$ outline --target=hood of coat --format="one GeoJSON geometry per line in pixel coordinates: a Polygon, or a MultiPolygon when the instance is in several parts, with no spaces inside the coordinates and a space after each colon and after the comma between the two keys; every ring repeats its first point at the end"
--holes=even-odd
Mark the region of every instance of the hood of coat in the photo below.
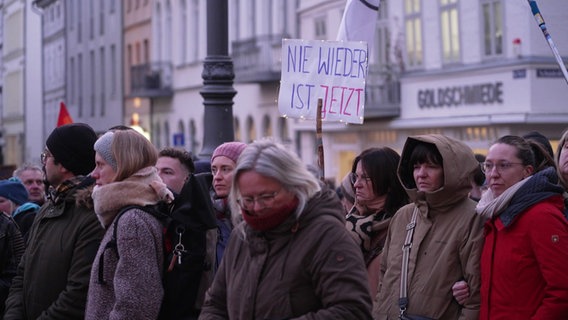
{"type": "Polygon", "coordinates": [[[460,201],[467,197],[471,189],[471,185],[470,178],[479,165],[470,147],[460,141],[438,134],[431,134],[427,135],[412,136],[408,138],[404,146],[398,168],[398,177],[410,198],[414,202],[421,200],[425,200],[429,207],[441,207],[450,206],[460,201]],[[414,181],[413,170],[413,166],[410,162],[410,158],[413,150],[418,144],[433,144],[441,154],[443,160],[444,182],[443,186],[439,189],[433,192],[419,192],[414,181]]]}

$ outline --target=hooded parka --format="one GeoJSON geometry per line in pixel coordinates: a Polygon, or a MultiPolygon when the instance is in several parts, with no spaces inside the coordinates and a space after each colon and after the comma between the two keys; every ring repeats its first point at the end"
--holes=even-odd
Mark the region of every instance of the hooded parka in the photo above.
{"type": "Polygon", "coordinates": [[[265,320],[270,319],[319,319],[324,320],[371,319],[371,300],[367,283],[367,277],[361,251],[346,230],[344,216],[339,199],[329,189],[320,192],[310,199],[299,219],[292,215],[276,228],[263,233],[255,231],[243,222],[234,230],[212,286],[206,295],[206,299],[199,320],[215,319],[265,320]],[[245,228],[246,238],[239,232],[241,227],[245,228]]]}
{"type": "Polygon", "coordinates": [[[410,250],[408,270],[408,300],[407,313],[441,320],[460,319],[477,319],[479,314],[480,258],[483,242],[483,219],[475,213],[475,202],[469,199],[468,194],[471,188],[470,176],[479,165],[469,147],[463,143],[441,135],[422,135],[408,138],[403,150],[398,170],[399,178],[412,202],[399,210],[392,219],[387,237],[381,265],[381,281],[375,309],[373,313],[375,319],[398,319],[399,313],[400,284],[403,245],[407,234],[406,227],[410,222],[414,209],[418,209],[417,221],[410,250]],[[410,157],[415,147],[421,143],[434,144],[441,155],[443,160],[444,183],[440,189],[432,192],[417,191],[413,175],[413,166],[410,162],[410,157]],[[460,280],[466,280],[470,289],[470,296],[462,307],[453,297],[451,285],[460,280]]]}

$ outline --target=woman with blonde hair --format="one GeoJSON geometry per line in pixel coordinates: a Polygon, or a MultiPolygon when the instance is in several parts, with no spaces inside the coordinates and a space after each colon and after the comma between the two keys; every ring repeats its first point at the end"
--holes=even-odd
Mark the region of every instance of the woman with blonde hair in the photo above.
{"type": "Polygon", "coordinates": [[[158,155],[157,150],[144,136],[133,130],[110,131],[101,136],[94,145],[96,166],[91,175],[96,181],[92,196],[97,217],[106,231],[93,264],[87,300],[86,319],[154,319],[158,317],[164,292],[162,287],[163,263],[163,242],[162,223],[152,215],[139,208],[143,206],[154,205],[161,201],[171,202],[173,196],[159,177],[155,166],[158,155]]]}

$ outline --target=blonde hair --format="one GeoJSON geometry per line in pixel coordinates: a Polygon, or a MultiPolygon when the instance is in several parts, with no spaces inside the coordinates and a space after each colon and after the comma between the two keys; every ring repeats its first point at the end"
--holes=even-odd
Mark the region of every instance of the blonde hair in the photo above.
{"type": "Polygon", "coordinates": [[[133,130],[116,130],[114,134],[111,148],[112,154],[117,164],[117,169],[114,181],[121,181],[131,176],[138,171],[146,167],[155,166],[158,158],[158,151],[150,141],[141,134],[133,130]]]}

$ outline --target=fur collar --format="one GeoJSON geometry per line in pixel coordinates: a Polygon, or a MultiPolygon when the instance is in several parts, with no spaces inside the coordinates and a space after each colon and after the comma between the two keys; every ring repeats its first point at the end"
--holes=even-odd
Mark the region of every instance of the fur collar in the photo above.
{"type": "Polygon", "coordinates": [[[121,208],[131,205],[138,205],[140,206],[153,205],[160,201],[164,201],[169,204],[174,198],[172,193],[166,186],[158,175],[155,167],[146,167],[124,180],[110,183],[105,185],[99,185],[95,186],[92,195],[95,211],[100,222],[105,229],[111,224],[121,208]]]}

